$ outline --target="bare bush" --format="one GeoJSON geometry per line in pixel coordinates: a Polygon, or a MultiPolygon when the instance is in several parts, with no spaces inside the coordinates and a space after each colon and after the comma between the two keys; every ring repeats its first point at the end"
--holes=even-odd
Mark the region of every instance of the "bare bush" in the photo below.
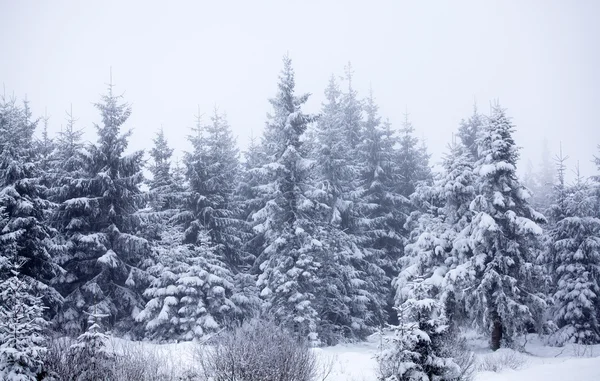
{"type": "Polygon", "coordinates": [[[270,321],[254,319],[230,331],[221,334],[210,342],[208,346],[200,347],[198,355],[201,371],[201,378],[205,380],[220,381],[312,381],[325,378],[329,371],[320,367],[316,356],[306,343],[296,340],[286,331],[270,321]]]}
{"type": "Polygon", "coordinates": [[[451,336],[444,345],[444,351],[453,358],[454,362],[459,366],[461,373],[459,377],[454,381],[471,381],[474,379],[476,371],[476,359],[474,354],[467,346],[465,339],[451,336]]]}
{"type": "Polygon", "coordinates": [[[118,343],[110,342],[108,350],[112,355],[109,359],[102,364],[102,368],[106,370],[102,375],[85,376],[80,371],[89,360],[78,356],[74,356],[70,348],[75,341],[68,338],[53,339],[50,343],[45,362],[45,381],[176,381],[192,379],[185,376],[183,371],[175,368],[167,355],[143,346],[143,344],[123,341],[118,343]]]}
{"type": "Polygon", "coordinates": [[[481,355],[477,362],[477,371],[499,372],[505,369],[519,370],[525,366],[527,362],[526,356],[511,349],[500,349],[495,352],[489,354],[481,355]]]}

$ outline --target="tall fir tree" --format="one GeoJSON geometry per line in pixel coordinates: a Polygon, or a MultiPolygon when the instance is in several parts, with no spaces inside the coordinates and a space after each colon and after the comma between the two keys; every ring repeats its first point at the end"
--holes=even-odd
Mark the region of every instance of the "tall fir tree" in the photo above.
{"type": "Polygon", "coordinates": [[[73,178],[61,189],[59,206],[55,219],[67,243],[70,255],[64,257],[63,266],[67,273],[56,279],[58,286],[65,297],[65,304],[58,321],[67,332],[78,333],[87,329],[87,314],[96,313],[107,316],[105,326],[118,332],[130,332],[134,327],[133,319],[143,306],[142,293],[149,281],[145,270],[150,260],[150,246],[147,240],[138,236],[141,230],[141,221],[137,213],[145,202],[145,195],[141,192],[143,155],[142,150],[125,155],[131,130],[122,133],[121,129],[131,114],[131,109],[128,104],[122,102],[122,96],[116,95],[111,82],[106,95],[96,105],[101,115],[101,124],[96,124],[98,143],[87,146],[83,154],[83,169],[79,178],[73,178]]]}
{"type": "Polygon", "coordinates": [[[357,245],[357,237],[349,232],[357,217],[356,212],[353,207],[354,190],[358,173],[352,153],[357,151],[351,147],[350,137],[346,132],[346,124],[344,105],[340,102],[341,94],[333,76],[325,92],[327,100],[323,105],[321,114],[313,135],[311,158],[314,162],[312,180],[315,188],[314,197],[326,206],[319,218],[319,239],[323,246],[328,248],[330,255],[323,258],[319,274],[328,285],[317,297],[317,304],[322,307],[320,339],[330,345],[342,339],[360,339],[370,332],[373,326],[382,323],[374,310],[380,307],[385,295],[380,284],[383,273],[367,252],[357,245]]]}
{"type": "Polygon", "coordinates": [[[240,234],[244,222],[240,220],[238,206],[234,199],[234,194],[239,173],[239,157],[234,138],[226,118],[215,109],[209,125],[205,126],[198,120],[194,135],[189,138],[193,148],[192,152],[186,153],[185,160],[189,185],[189,195],[185,203],[184,211],[176,218],[185,223],[186,229],[185,243],[192,243],[196,241],[195,235],[203,228],[208,232],[217,254],[235,273],[239,268],[244,266],[245,254],[243,250],[243,238],[240,234]]]}
{"type": "Polygon", "coordinates": [[[518,333],[536,324],[539,316],[545,307],[544,299],[536,290],[536,283],[542,276],[542,270],[535,264],[539,249],[538,241],[542,231],[538,224],[546,219],[528,204],[529,193],[519,182],[516,175],[516,165],[518,158],[518,151],[513,138],[514,127],[504,109],[496,105],[487,119],[477,141],[480,158],[476,163],[475,172],[479,178],[476,190],[478,194],[469,207],[475,213],[472,221],[460,234],[465,235],[470,253],[470,271],[472,275],[469,286],[470,293],[466,297],[467,308],[477,325],[491,334],[490,347],[495,350],[503,344],[510,343],[518,333]]]}
{"type": "MultiPolygon", "coordinates": [[[[22,107],[16,104],[16,100],[2,97],[0,101],[0,170],[0,210],[4,211],[5,219],[0,222],[0,257],[9,258],[18,262],[25,261],[19,272],[24,277],[32,280],[35,287],[43,296],[45,305],[49,307],[48,315],[54,315],[62,302],[62,298],[50,284],[52,279],[63,271],[52,258],[61,250],[51,241],[56,232],[47,225],[46,218],[52,205],[47,199],[47,189],[44,185],[38,164],[33,136],[37,122],[33,120],[27,101],[22,107]]],[[[4,278],[0,273],[0,281],[4,278]]]]}
{"type": "MultiPolygon", "coordinates": [[[[593,190],[577,171],[577,178],[574,185],[565,189],[564,185],[556,188],[556,198],[558,202],[551,209],[555,211],[556,223],[550,233],[551,244],[550,249],[555,279],[554,305],[555,310],[554,319],[559,328],[558,337],[559,342],[574,342],[580,344],[596,344],[600,342],[600,221],[595,215],[595,202],[593,190]]],[[[559,184],[563,181],[559,171],[559,184]]]]}
{"type": "Polygon", "coordinates": [[[308,99],[309,94],[297,96],[295,92],[295,80],[290,58],[286,56],[283,61],[284,67],[279,76],[278,93],[270,102],[274,112],[269,115],[263,138],[265,162],[260,168],[260,184],[256,187],[261,193],[263,207],[252,215],[257,240],[262,243],[258,250],[256,269],[259,274],[257,284],[266,309],[284,326],[292,330],[296,335],[306,338],[314,344],[319,344],[320,307],[315,299],[325,280],[319,278],[318,272],[328,253],[318,236],[320,232],[316,216],[327,208],[315,198],[310,176],[312,162],[306,158],[307,153],[301,141],[308,125],[316,118],[302,112],[301,108],[308,99]]]}

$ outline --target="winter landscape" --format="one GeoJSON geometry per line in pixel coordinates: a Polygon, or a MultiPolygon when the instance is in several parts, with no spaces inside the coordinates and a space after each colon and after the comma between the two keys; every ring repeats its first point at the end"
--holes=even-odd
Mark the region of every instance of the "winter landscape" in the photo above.
{"type": "Polygon", "coordinates": [[[580,2],[433,2],[428,5],[393,2],[286,5],[274,2],[228,7],[203,2],[171,4],[133,2],[82,5],[67,1],[31,6],[0,0],[0,79],[5,85],[0,97],[0,381],[194,381],[531,381],[600,380],[600,136],[595,109],[600,103],[599,4],[580,2]]]}

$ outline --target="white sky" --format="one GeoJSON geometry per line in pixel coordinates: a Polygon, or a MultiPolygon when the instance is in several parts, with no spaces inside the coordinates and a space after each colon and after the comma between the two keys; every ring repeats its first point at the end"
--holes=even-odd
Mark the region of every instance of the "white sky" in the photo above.
{"type": "Polygon", "coordinates": [[[600,108],[600,0],[550,1],[534,0],[470,1],[159,1],[22,1],[0,0],[0,82],[18,97],[27,96],[38,116],[48,110],[51,132],[58,131],[71,102],[79,127],[87,129],[86,139],[95,140],[92,122],[100,120],[93,104],[104,91],[111,65],[115,84],[133,106],[133,114],[127,126],[134,129],[131,148],[149,148],[155,133],[162,124],[171,143],[179,152],[187,148],[186,136],[199,106],[207,118],[215,105],[226,111],[241,148],[246,145],[251,129],[259,136],[269,109],[268,98],[274,96],[283,53],[289,52],[294,62],[298,90],[313,92],[308,109],[317,112],[330,74],[342,75],[345,64],[351,60],[355,73],[354,85],[364,97],[372,84],[382,113],[398,128],[406,106],[420,137],[424,136],[437,161],[461,119],[470,116],[474,98],[483,112],[489,110],[489,100],[498,98],[517,126],[516,142],[523,147],[522,158],[538,163],[544,136],[556,152],[560,141],[573,166],[578,159],[585,175],[596,173],[590,161],[600,141],[600,128],[596,114],[600,108]]]}

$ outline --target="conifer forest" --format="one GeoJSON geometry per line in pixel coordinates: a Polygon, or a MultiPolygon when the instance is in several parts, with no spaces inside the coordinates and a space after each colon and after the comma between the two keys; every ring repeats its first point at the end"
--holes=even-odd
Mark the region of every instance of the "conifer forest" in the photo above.
{"type": "Polygon", "coordinates": [[[187,148],[178,155],[166,127],[133,125],[136,103],[111,78],[95,101],[95,123],[81,123],[68,103],[66,117],[47,118],[31,110],[43,108],[5,88],[0,97],[0,381],[119,381],[123,380],[302,381],[340,380],[421,381],[483,381],[493,366],[480,359],[495,354],[517,371],[516,356],[530,356],[528,339],[543,342],[538,348],[593,348],[600,343],[600,148],[585,161],[596,173],[585,173],[559,144],[545,147],[540,165],[525,167],[516,131],[534,127],[519,124],[499,99],[463,100],[471,109],[444,139],[445,151],[433,152],[402,104],[393,122],[380,110],[376,82],[370,91],[358,91],[351,63],[313,91],[322,101],[317,112],[309,111],[304,75],[295,75],[294,54],[284,54],[279,73],[274,72],[263,127],[242,146],[223,108],[203,114],[189,109],[187,126],[167,126],[187,131],[187,148]],[[319,354],[372,344],[373,378],[341,376],[332,362],[328,371],[319,354]],[[167,372],[148,356],[135,361],[126,346],[141,342],[144,348],[194,348],[193,370],[167,372]],[[132,130],[142,128],[153,136],[151,146],[132,150],[132,130]]]}

